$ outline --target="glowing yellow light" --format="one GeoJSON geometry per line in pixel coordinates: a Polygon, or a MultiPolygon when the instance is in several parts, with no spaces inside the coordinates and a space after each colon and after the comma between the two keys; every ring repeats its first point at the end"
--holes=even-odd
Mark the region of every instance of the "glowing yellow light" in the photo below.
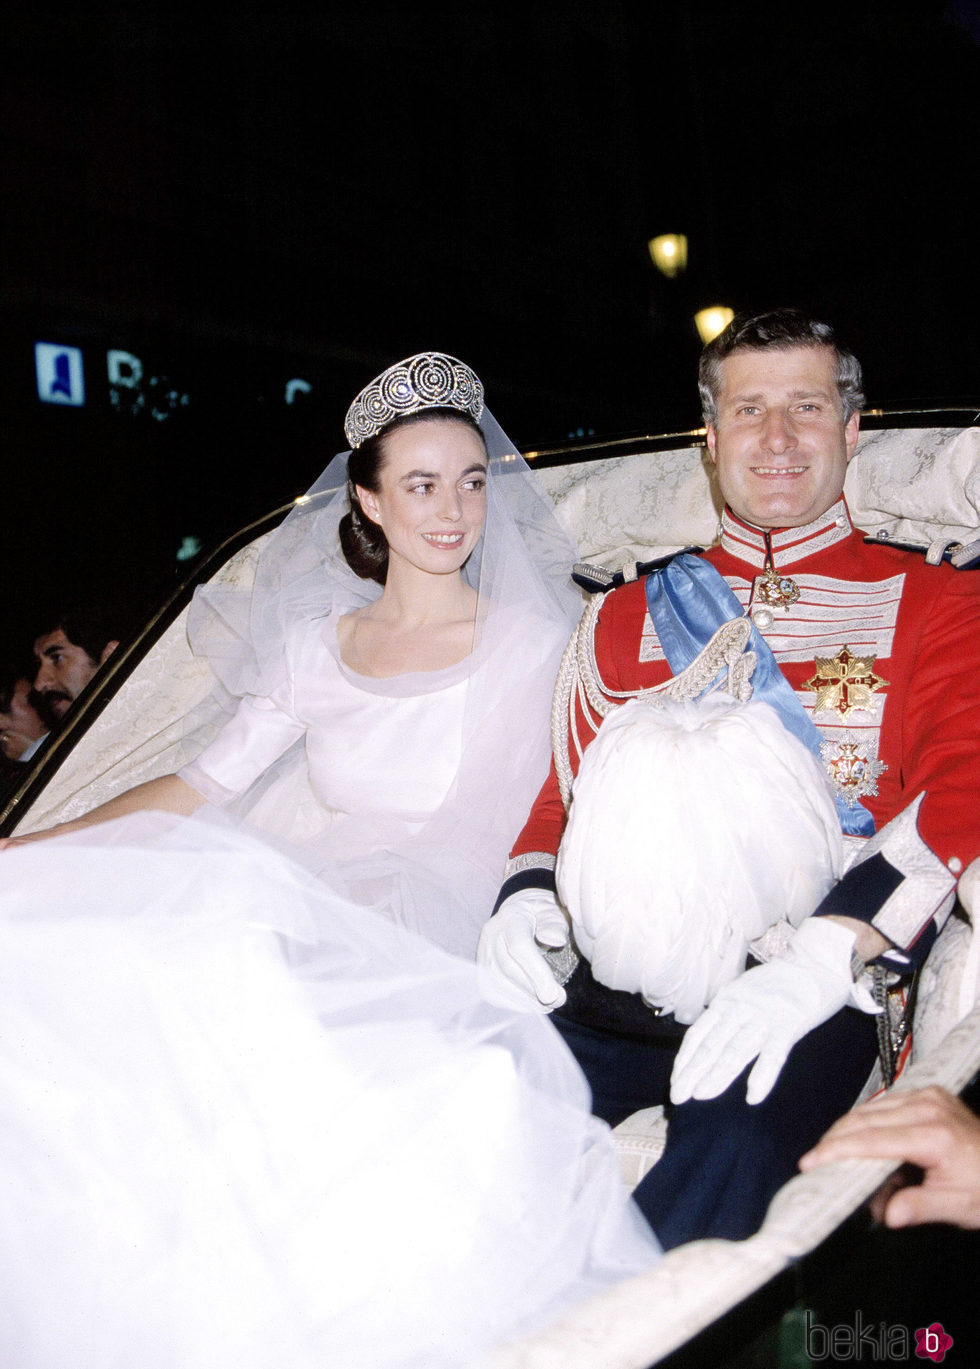
{"type": "Polygon", "coordinates": [[[682,234],[665,234],[649,239],[648,248],[652,261],[659,271],[669,278],[676,277],[686,269],[687,259],[687,237],[682,234]]]}
{"type": "Polygon", "coordinates": [[[695,322],[702,342],[706,345],[722,332],[734,318],[734,311],[726,306],[717,305],[702,309],[695,316],[695,322]]]}
{"type": "Polygon", "coordinates": [[[311,496],[305,494],[294,498],[294,505],[303,505],[312,502],[311,496]]]}

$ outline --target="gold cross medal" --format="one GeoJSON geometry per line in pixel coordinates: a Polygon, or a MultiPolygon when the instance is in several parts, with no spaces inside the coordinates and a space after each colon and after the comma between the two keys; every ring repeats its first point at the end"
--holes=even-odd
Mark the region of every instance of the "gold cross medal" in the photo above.
{"type": "Polygon", "coordinates": [[[846,645],[832,658],[815,658],[815,673],[802,687],[816,692],[814,712],[833,711],[845,720],[855,711],[874,712],[874,693],[890,683],[874,671],[875,655],[855,656],[846,645]]]}
{"type": "Polygon", "coordinates": [[[778,574],[773,567],[769,565],[764,575],[756,578],[755,598],[771,608],[778,609],[786,609],[800,598],[801,591],[797,584],[791,577],[778,574]]]}

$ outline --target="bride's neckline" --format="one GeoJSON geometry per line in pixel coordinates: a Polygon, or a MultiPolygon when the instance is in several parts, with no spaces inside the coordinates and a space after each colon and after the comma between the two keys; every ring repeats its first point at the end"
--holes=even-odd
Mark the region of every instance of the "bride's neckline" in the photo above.
{"type": "Polygon", "coordinates": [[[325,640],[342,674],[359,687],[378,694],[423,694],[446,688],[466,678],[471,672],[475,655],[472,651],[455,663],[433,670],[419,670],[407,671],[388,676],[380,676],[363,673],[346,661],[341,652],[337,629],[340,619],[344,614],[330,613],[324,621],[325,640]]]}

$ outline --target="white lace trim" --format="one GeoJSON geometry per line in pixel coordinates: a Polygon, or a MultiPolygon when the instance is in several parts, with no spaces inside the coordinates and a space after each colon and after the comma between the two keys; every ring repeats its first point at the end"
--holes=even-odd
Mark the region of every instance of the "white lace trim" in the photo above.
{"type": "MultiPolygon", "coordinates": [[[[811,662],[816,655],[833,657],[846,643],[855,654],[872,654],[884,660],[892,654],[898,613],[905,585],[905,574],[901,573],[875,582],[843,580],[821,575],[803,574],[793,577],[801,592],[800,600],[785,608],[768,609],[766,618],[754,617],[755,624],[779,662],[811,662]]],[[[641,630],[638,659],[643,663],[664,660],[664,654],[648,612],[641,630]]],[[[747,609],[752,594],[753,580],[728,574],[724,578],[743,610],[747,609]]]]}
{"type": "MultiPolygon", "coordinates": [[[[840,499],[818,519],[804,526],[786,529],[772,534],[771,541],[774,565],[781,570],[849,537],[853,530],[845,501],[840,499]]],[[[764,568],[766,559],[766,543],[764,534],[757,529],[740,521],[726,508],[723,513],[721,545],[726,551],[760,570],[764,568]]]]}
{"type": "Polygon", "coordinates": [[[530,869],[542,869],[554,871],[556,863],[556,856],[550,852],[532,851],[510,858],[507,862],[505,868],[505,879],[530,869]]]}
{"type": "Polygon", "coordinates": [[[864,844],[848,868],[853,868],[880,852],[903,876],[902,882],[872,919],[872,925],[901,949],[909,947],[932,918],[940,931],[954,903],[956,879],[922,839],[917,828],[918,813],[924,794],[920,794],[914,801],[864,844]]]}

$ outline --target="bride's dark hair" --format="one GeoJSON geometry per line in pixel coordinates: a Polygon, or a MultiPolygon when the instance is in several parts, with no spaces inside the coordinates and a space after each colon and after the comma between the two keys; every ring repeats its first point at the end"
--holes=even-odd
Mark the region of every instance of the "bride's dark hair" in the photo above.
{"type": "Polygon", "coordinates": [[[452,421],[465,424],[478,434],[485,447],[485,441],[479,425],[469,414],[450,407],[435,407],[398,417],[351,452],[348,461],[347,491],[350,509],[339,521],[339,535],[342,552],[351,569],[361,578],[385,584],[388,564],[388,543],[380,526],[369,518],[362,508],[356,492],[357,485],[378,494],[380,487],[380,476],[385,460],[385,442],[389,435],[400,428],[427,420],[452,421]]]}

